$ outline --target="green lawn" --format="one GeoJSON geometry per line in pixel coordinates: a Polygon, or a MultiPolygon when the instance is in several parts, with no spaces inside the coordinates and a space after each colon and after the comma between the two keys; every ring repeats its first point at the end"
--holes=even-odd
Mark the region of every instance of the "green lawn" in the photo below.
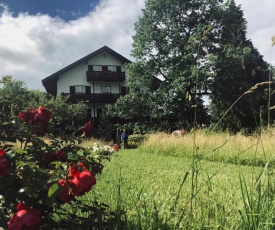
{"type": "Polygon", "coordinates": [[[113,229],[272,229],[273,225],[275,212],[274,197],[274,177],[271,169],[262,167],[248,166],[202,160],[190,157],[182,157],[164,156],[147,152],[141,149],[121,150],[114,154],[110,162],[106,162],[102,175],[97,176],[97,184],[92,191],[83,198],[88,205],[93,199],[107,204],[124,221],[124,225],[119,224],[113,229]]]}

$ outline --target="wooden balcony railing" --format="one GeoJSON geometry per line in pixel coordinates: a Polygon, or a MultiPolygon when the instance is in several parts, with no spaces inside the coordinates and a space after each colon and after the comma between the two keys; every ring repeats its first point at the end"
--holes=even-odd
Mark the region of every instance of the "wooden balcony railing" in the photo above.
{"type": "Polygon", "coordinates": [[[79,101],[90,103],[115,103],[117,100],[122,94],[102,93],[87,94],[73,93],[71,94],[67,93],[62,94],[65,96],[69,96],[69,100],[73,102],[81,102],[79,101]]]}
{"type": "Polygon", "coordinates": [[[125,81],[125,72],[101,72],[88,70],[87,72],[86,70],[87,81],[106,81],[117,82],[121,82],[125,81]]]}

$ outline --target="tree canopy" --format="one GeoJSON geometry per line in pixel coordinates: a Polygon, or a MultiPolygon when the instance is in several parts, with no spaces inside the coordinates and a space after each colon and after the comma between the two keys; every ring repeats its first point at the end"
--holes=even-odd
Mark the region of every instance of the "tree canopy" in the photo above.
{"type": "MultiPolygon", "coordinates": [[[[203,95],[210,95],[210,103],[212,122],[216,122],[237,99],[254,85],[260,82],[268,81],[268,66],[250,40],[246,39],[246,23],[241,8],[232,0],[225,2],[219,0],[147,0],[142,16],[135,25],[135,34],[133,38],[133,45],[132,56],[137,60],[128,65],[129,76],[127,80],[127,85],[132,96],[127,96],[127,104],[125,99],[119,100],[116,106],[117,115],[132,111],[128,105],[138,101],[134,95],[138,88],[141,95],[146,95],[147,99],[142,100],[143,106],[134,114],[142,113],[142,109],[150,108],[148,113],[151,117],[156,116],[161,120],[173,117],[174,127],[198,126],[196,124],[209,125],[209,110],[203,103],[203,95]],[[156,78],[162,79],[156,88],[156,78]]],[[[218,128],[228,128],[235,130],[245,127],[253,128],[258,124],[260,111],[267,102],[265,93],[261,89],[253,99],[249,96],[245,99],[239,101],[236,107],[229,112],[218,128]]]]}

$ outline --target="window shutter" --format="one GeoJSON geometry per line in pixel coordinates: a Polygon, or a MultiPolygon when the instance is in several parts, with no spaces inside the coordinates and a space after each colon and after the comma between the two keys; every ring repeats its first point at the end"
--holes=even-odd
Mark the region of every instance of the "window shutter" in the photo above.
{"type": "Polygon", "coordinates": [[[116,66],[117,72],[121,72],[121,66],[116,66]]]}
{"type": "Polygon", "coordinates": [[[85,86],[85,93],[87,94],[91,94],[91,86],[85,86]]]}
{"type": "Polygon", "coordinates": [[[70,86],[70,94],[74,94],[75,92],[75,86],[70,86]]]}
{"type": "Polygon", "coordinates": [[[106,71],[104,72],[108,71],[108,66],[102,66],[102,71],[106,71]]]}

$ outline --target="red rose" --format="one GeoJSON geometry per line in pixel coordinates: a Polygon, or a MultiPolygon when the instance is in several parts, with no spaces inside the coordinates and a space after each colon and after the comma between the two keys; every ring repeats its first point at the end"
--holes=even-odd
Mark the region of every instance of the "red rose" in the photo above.
{"type": "Polygon", "coordinates": [[[58,184],[62,186],[63,188],[61,193],[60,196],[61,201],[63,201],[65,203],[70,202],[74,197],[74,196],[69,189],[68,186],[67,182],[63,179],[62,179],[58,181],[58,184]]]}
{"type": "Polygon", "coordinates": [[[19,202],[16,208],[17,208],[17,212],[18,211],[26,209],[30,209],[30,205],[27,205],[20,202],[20,204],[19,202]]]}
{"type": "Polygon", "coordinates": [[[119,151],[119,147],[116,143],[115,145],[114,143],[113,148],[115,152],[119,151]]]}
{"type": "Polygon", "coordinates": [[[62,150],[59,150],[55,152],[54,153],[55,160],[63,162],[66,162],[67,160],[67,155],[64,149],[60,149],[62,150]]]}
{"type": "Polygon", "coordinates": [[[69,175],[74,177],[78,177],[79,176],[81,171],[80,171],[76,165],[75,165],[71,166],[71,168],[69,170],[69,175]]]}
{"type": "Polygon", "coordinates": [[[7,223],[8,227],[8,230],[18,230],[27,229],[32,230],[37,229],[41,221],[41,216],[39,212],[37,210],[29,208],[29,206],[23,205],[21,203],[17,206],[17,210],[18,210],[13,216],[11,220],[7,223]]]}
{"type": "Polygon", "coordinates": [[[9,169],[9,165],[7,161],[4,157],[0,156],[0,176],[6,176],[8,173],[9,169]]]}
{"type": "Polygon", "coordinates": [[[85,165],[83,163],[79,163],[79,167],[80,167],[85,171],[80,171],[78,167],[74,164],[69,170],[69,178],[66,183],[66,181],[62,179],[58,182],[63,188],[61,193],[60,195],[60,199],[65,203],[71,201],[74,197],[75,196],[81,196],[90,191],[92,187],[92,186],[96,184],[96,179],[94,175],[90,171],[86,169],[85,165]],[[70,191],[69,189],[70,186],[70,191]]]}
{"type": "Polygon", "coordinates": [[[90,191],[92,187],[92,186],[96,184],[96,179],[95,177],[90,171],[86,170],[82,172],[81,172],[79,176],[80,177],[76,177],[70,181],[72,190],[72,193],[77,196],[81,196],[85,194],[85,193],[90,191]]]}
{"type": "Polygon", "coordinates": [[[42,159],[44,160],[45,164],[49,164],[54,161],[58,161],[65,162],[67,161],[67,154],[64,149],[60,149],[62,150],[58,150],[53,153],[49,153],[45,154],[42,155],[42,159]]]}
{"type": "Polygon", "coordinates": [[[5,151],[3,148],[0,148],[0,157],[4,155],[5,151]]]}
{"type": "Polygon", "coordinates": [[[29,109],[24,113],[19,113],[19,118],[23,119],[24,122],[32,124],[34,126],[33,133],[38,135],[39,136],[44,135],[46,132],[49,125],[49,120],[51,119],[52,115],[52,113],[47,109],[46,109],[42,106],[41,106],[37,109],[29,109]]]}
{"type": "Polygon", "coordinates": [[[33,109],[29,109],[24,113],[19,113],[19,118],[23,119],[24,122],[29,123],[33,123],[34,121],[34,116],[35,118],[34,111],[33,109]]]}
{"type": "Polygon", "coordinates": [[[35,121],[40,124],[41,124],[41,126],[47,127],[52,116],[52,113],[47,109],[46,109],[42,106],[41,106],[36,110],[34,111],[35,115],[35,121]]]}

